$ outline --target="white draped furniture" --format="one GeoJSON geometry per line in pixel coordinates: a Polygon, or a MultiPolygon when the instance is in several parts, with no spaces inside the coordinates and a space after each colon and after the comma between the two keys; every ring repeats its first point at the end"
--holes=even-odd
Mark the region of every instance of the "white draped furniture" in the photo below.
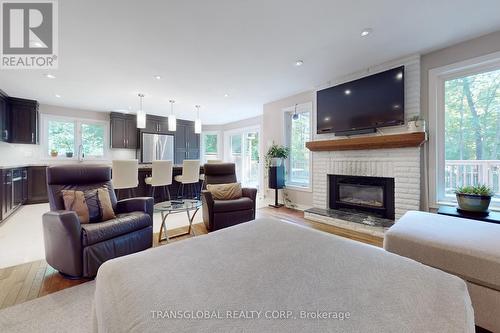
{"type": "Polygon", "coordinates": [[[384,245],[386,250],[412,259],[458,276],[466,281],[474,310],[476,325],[494,332],[500,332],[500,225],[496,224],[454,217],[423,212],[412,211],[407,213],[385,234],[384,245]]]}
{"type": "Polygon", "coordinates": [[[472,309],[465,282],[457,277],[374,247],[294,224],[272,219],[258,219],[250,223],[243,223],[208,234],[105,262],[100,268],[97,276],[93,320],[95,330],[101,332],[385,332],[449,332],[474,333],[472,309]],[[165,311],[179,311],[197,316],[207,311],[217,317],[191,319],[167,318],[173,313],[165,311]],[[261,316],[246,319],[228,318],[228,311],[261,311],[261,316]],[[316,310],[329,318],[318,319],[316,310]]]}

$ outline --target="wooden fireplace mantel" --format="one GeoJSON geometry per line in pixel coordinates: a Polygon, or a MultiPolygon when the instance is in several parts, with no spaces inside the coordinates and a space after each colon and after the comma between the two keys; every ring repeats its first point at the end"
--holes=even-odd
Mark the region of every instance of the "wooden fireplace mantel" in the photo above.
{"type": "Polygon", "coordinates": [[[416,132],[414,133],[405,133],[401,134],[385,135],[353,138],[333,140],[328,140],[310,141],[305,144],[307,148],[312,151],[334,151],[357,150],[378,149],[395,148],[418,147],[422,145],[426,140],[426,132],[416,132]]]}

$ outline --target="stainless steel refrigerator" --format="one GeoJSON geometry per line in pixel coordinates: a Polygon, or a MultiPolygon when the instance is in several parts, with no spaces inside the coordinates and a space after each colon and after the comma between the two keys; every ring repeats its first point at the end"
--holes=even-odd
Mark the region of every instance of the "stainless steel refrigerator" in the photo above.
{"type": "Polygon", "coordinates": [[[141,151],[142,163],[150,163],[155,160],[174,160],[174,140],[173,135],[169,135],[148,133],[142,133],[142,144],[141,151]]]}

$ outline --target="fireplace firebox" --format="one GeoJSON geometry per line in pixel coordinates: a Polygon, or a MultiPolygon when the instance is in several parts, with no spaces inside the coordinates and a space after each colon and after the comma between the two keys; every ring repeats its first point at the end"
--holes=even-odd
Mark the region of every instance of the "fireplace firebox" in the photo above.
{"type": "Polygon", "coordinates": [[[379,217],[394,220],[395,216],[394,200],[394,178],[341,175],[328,175],[329,195],[329,208],[338,210],[359,211],[369,213],[379,217]]]}

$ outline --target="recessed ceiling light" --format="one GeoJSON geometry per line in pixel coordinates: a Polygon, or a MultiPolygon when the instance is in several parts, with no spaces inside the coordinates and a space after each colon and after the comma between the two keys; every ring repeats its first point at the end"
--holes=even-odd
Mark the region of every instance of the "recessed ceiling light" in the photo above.
{"type": "Polygon", "coordinates": [[[298,60],[295,62],[295,66],[298,66],[296,67],[301,66],[302,66],[304,62],[302,61],[304,60],[298,60]]]}
{"type": "Polygon", "coordinates": [[[365,37],[369,35],[372,31],[372,29],[370,28],[366,28],[362,30],[361,35],[363,37],[365,37]]]}
{"type": "Polygon", "coordinates": [[[229,94],[226,93],[225,95],[224,93],[224,97],[229,97],[229,94]]]}
{"type": "Polygon", "coordinates": [[[45,77],[50,79],[54,79],[57,77],[55,75],[48,73],[44,75],[45,77]]]}
{"type": "Polygon", "coordinates": [[[403,78],[403,74],[404,73],[400,72],[396,75],[396,79],[401,80],[403,78]]]}
{"type": "Polygon", "coordinates": [[[55,94],[56,99],[57,98],[61,98],[61,95],[57,94],[55,94]]]}
{"type": "Polygon", "coordinates": [[[154,75],[154,79],[159,80],[161,80],[161,76],[159,75],[154,75]]]}
{"type": "Polygon", "coordinates": [[[351,94],[351,90],[347,89],[344,91],[345,95],[350,95],[351,94]]]}

